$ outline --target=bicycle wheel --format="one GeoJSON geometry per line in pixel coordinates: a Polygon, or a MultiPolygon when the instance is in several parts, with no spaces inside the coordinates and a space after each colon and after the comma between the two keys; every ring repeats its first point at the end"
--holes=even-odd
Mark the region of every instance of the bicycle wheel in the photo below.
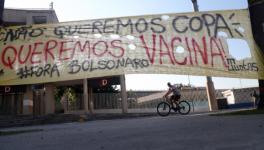
{"type": "Polygon", "coordinates": [[[179,113],[183,115],[185,115],[189,113],[190,111],[190,104],[186,101],[180,101],[179,104],[179,113]]]}
{"type": "Polygon", "coordinates": [[[171,109],[170,105],[166,102],[160,102],[157,107],[157,113],[161,116],[165,116],[169,115],[169,114],[171,110],[171,109]]]}

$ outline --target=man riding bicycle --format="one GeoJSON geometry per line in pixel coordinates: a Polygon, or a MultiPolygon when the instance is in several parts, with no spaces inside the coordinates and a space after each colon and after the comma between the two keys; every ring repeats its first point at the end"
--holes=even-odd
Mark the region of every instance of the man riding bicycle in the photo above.
{"type": "Polygon", "coordinates": [[[168,99],[168,95],[172,93],[173,93],[171,97],[169,99],[171,104],[173,104],[173,102],[178,102],[181,97],[181,95],[180,91],[182,87],[182,84],[178,85],[180,86],[172,85],[169,81],[167,84],[169,88],[167,93],[162,97],[166,97],[164,98],[168,99]]]}
{"type": "Polygon", "coordinates": [[[169,88],[165,95],[162,97],[166,98],[166,101],[161,101],[157,106],[157,113],[161,116],[166,116],[170,114],[172,109],[173,110],[177,113],[178,111],[179,113],[180,114],[185,115],[189,113],[190,111],[190,105],[187,100],[180,100],[181,96],[181,90],[183,86],[180,84],[172,85],[169,81],[167,84],[169,88]],[[172,97],[171,95],[169,99],[168,97],[172,92],[172,97]]]}

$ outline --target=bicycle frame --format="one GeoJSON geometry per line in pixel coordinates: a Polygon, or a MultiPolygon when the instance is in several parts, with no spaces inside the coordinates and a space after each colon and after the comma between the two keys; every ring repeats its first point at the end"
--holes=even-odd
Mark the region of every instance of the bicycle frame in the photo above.
{"type": "Polygon", "coordinates": [[[179,108],[179,104],[180,100],[176,101],[177,100],[170,100],[170,99],[165,97],[164,100],[165,98],[165,102],[167,102],[171,107],[171,108],[175,110],[175,109],[178,110],[179,108]],[[177,105],[176,106],[175,108],[173,104],[177,105]]]}

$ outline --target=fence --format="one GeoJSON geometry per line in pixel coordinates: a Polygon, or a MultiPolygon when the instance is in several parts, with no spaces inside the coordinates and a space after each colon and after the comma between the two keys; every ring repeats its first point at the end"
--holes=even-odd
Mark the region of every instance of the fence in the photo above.
{"type": "MultiPolygon", "coordinates": [[[[156,112],[156,108],[159,102],[163,101],[162,97],[165,93],[165,91],[129,91],[128,93],[127,91],[128,99],[128,111],[131,112],[156,112]]],[[[209,107],[207,98],[206,91],[205,89],[198,88],[196,89],[186,89],[182,91],[182,98],[180,99],[186,100],[190,103],[192,108],[191,110],[196,112],[203,111],[208,111],[209,107]]],[[[94,109],[97,110],[103,109],[104,110],[108,110],[107,112],[111,112],[110,110],[114,110],[112,112],[116,112],[115,109],[121,109],[121,105],[122,105],[120,93],[94,93],[93,95],[94,109]]],[[[221,92],[223,91],[221,90],[217,90],[216,93],[216,97],[223,97],[221,92]]]]}
{"type": "Polygon", "coordinates": [[[121,109],[121,103],[120,94],[118,93],[94,93],[93,96],[94,109],[121,109]]]}
{"type": "Polygon", "coordinates": [[[21,93],[13,94],[13,93],[11,94],[0,94],[0,115],[13,115],[22,114],[23,112],[23,94],[21,93]]]}
{"type": "MultiPolygon", "coordinates": [[[[127,94],[128,112],[156,112],[156,105],[163,100],[162,97],[166,91],[128,91],[127,94]]],[[[93,102],[95,111],[100,112],[121,112],[122,104],[121,97],[120,93],[93,93],[93,102]]],[[[205,88],[190,88],[188,89],[184,89],[181,91],[182,95],[181,100],[187,100],[191,105],[191,111],[195,112],[208,111],[209,109],[206,90],[205,88]]],[[[82,94],[77,94],[78,100],[69,106],[69,110],[78,110],[83,109],[83,98],[82,94]]],[[[238,98],[235,99],[250,99],[249,94],[243,90],[235,91],[238,98]]],[[[222,92],[225,90],[215,90],[216,98],[223,98],[222,92]]]]}

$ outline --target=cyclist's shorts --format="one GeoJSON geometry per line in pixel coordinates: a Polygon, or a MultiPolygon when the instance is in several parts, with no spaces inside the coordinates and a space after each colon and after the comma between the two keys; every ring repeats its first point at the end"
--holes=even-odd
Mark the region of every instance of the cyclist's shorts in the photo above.
{"type": "Polygon", "coordinates": [[[171,98],[171,100],[175,100],[178,101],[181,97],[181,95],[172,95],[171,98]]]}

